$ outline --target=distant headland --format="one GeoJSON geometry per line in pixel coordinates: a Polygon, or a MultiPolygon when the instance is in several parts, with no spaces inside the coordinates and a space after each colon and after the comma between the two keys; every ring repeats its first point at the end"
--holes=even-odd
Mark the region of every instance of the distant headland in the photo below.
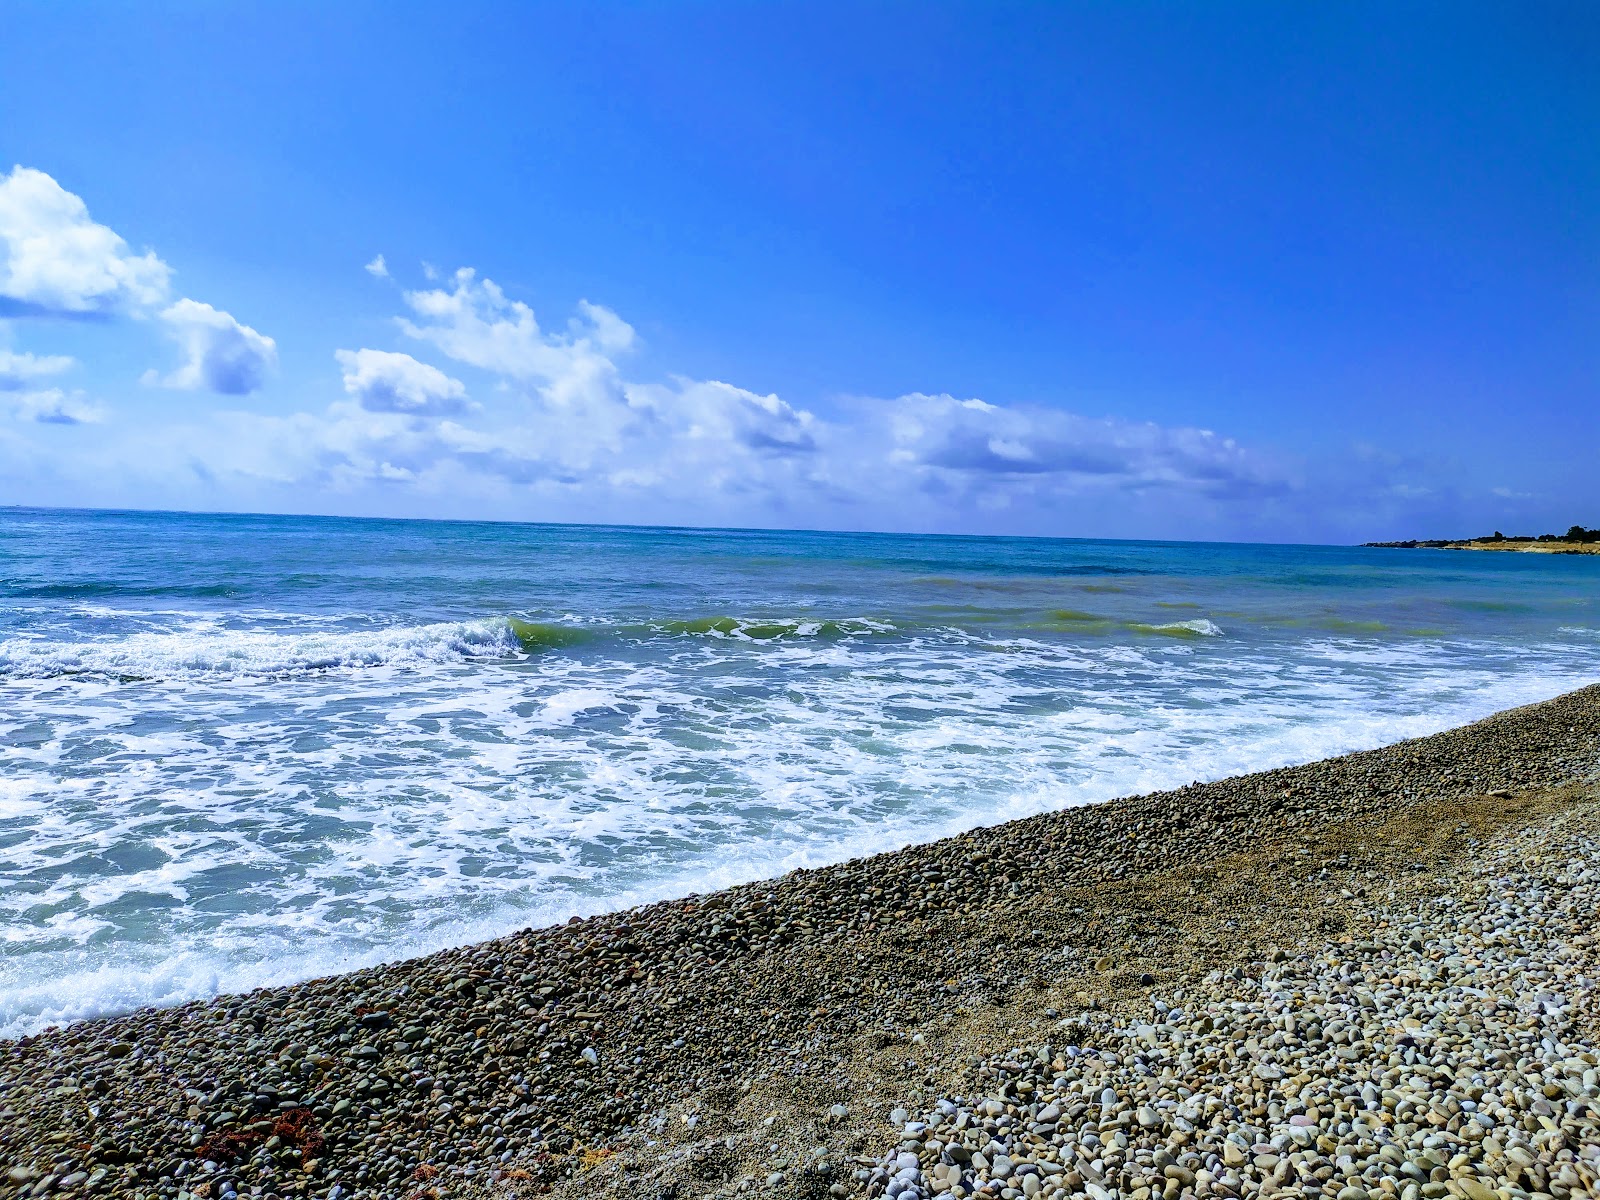
{"type": "Polygon", "coordinates": [[[1514,551],[1550,554],[1600,554],[1600,528],[1587,528],[1574,524],[1563,534],[1542,534],[1534,536],[1508,536],[1497,530],[1491,536],[1460,539],[1407,540],[1363,543],[1368,547],[1413,549],[1426,548],[1461,550],[1514,551]]]}

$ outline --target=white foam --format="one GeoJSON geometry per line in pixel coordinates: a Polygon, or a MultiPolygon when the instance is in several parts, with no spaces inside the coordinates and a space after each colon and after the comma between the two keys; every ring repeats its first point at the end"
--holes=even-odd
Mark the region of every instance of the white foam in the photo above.
{"type": "Polygon", "coordinates": [[[1200,618],[1160,624],[1153,627],[1158,630],[1170,632],[1185,631],[1208,637],[1220,637],[1225,635],[1223,629],[1209,619],[1200,618]]]}
{"type": "MultiPolygon", "coordinates": [[[[779,874],[1055,808],[1318,758],[1434,731],[1592,681],[1600,665],[1600,647],[1328,638],[1284,646],[1142,637],[1137,643],[996,641],[954,632],[755,644],[735,638],[677,638],[590,654],[500,658],[449,651],[451,625],[336,634],[348,644],[390,647],[364,670],[197,671],[134,686],[13,675],[0,705],[0,829],[10,838],[0,877],[0,1034],[15,1035],[67,1020],[345,970],[548,921],[779,874]]],[[[288,662],[279,640],[252,661],[288,662]]]]}
{"type": "Polygon", "coordinates": [[[545,722],[554,725],[570,725],[579,714],[595,709],[613,707],[617,698],[610,692],[594,688],[578,688],[558,693],[545,700],[541,708],[541,716],[545,722]]]}
{"type": "Polygon", "coordinates": [[[506,620],[453,622],[356,630],[271,631],[226,629],[215,619],[195,615],[178,631],[120,634],[93,641],[63,641],[31,637],[0,640],[0,677],[36,679],[81,675],[149,680],[170,680],[209,676],[273,677],[308,671],[447,663],[514,655],[522,650],[506,620]]]}

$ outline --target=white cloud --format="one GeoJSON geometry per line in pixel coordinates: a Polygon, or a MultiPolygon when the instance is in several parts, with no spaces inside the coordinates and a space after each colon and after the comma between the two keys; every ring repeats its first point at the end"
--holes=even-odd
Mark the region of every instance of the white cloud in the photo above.
{"type": "Polygon", "coordinates": [[[103,407],[86,399],[81,392],[67,393],[57,387],[45,390],[26,392],[16,396],[10,408],[16,419],[46,424],[74,425],[96,423],[104,420],[105,414],[103,407]]]}
{"type": "MultiPolygon", "coordinates": [[[[1286,485],[1273,465],[1209,430],[1171,427],[923,394],[857,402],[843,420],[826,421],[783,400],[717,381],[677,378],[661,384],[626,380],[620,360],[637,345],[634,328],[611,310],[584,301],[560,333],[543,329],[529,305],[509,299],[494,282],[464,268],[443,288],[408,292],[401,329],[458,362],[494,374],[529,405],[481,457],[482,469],[530,477],[597,481],[597,485],[722,490],[733,493],[794,488],[862,499],[938,494],[950,501],[1004,503],[1007,496],[1065,496],[1107,492],[1180,491],[1216,500],[1274,494],[1286,485]]],[[[469,453],[471,438],[458,438],[457,452],[469,453]]]]}
{"type": "Polygon", "coordinates": [[[364,269],[370,274],[377,278],[389,278],[389,272],[387,268],[384,255],[380,252],[371,261],[366,264],[364,269]]]}
{"type": "Polygon", "coordinates": [[[151,251],[133,255],[123,238],[107,227],[91,220],[86,204],[43,172],[17,165],[8,176],[0,176],[0,298],[10,301],[24,313],[55,314],[99,314],[135,310],[161,303],[167,296],[171,269],[151,251]]]}
{"type": "Polygon", "coordinates": [[[488,476],[540,486],[625,491],[631,494],[778,492],[812,469],[797,462],[817,451],[818,421],[775,395],[763,395],[722,382],[676,378],[666,382],[638,383],[625,379],[619,362],[638,344],[634,328],[609,308],[585,301],[560,331],[545,331],[528,305],[509,299],[493,281],[461,269],[446,288],[409,292],[404,297],[412,315],[400,319],[401,330],[458,362],[496,375],[509,404],[501,408],[502,427],[489,432],[458,425],[441,426],[435,451],[488,476]]]}
{"type": "Polygon", "coordinates": [[[364,348],[356,351],[340,350],[334,353],[343,370],[343,384],[346,392],[368,411],[438,415],[461,412],[468,407],[465,385],[441,371],[406,354],[364,348]]]}
{"type": "Polygon", "coordinates": [[[798,410],[774,394],[762,395],[719,381],[701,381],[679,378],[669,385],[624,385],[631,405],[650,410],[660,427],[671,430],[685,443],[705,443],[721,448],[738,447],[761,454],[806,454],[817,450],[816,436],[823,427],[810,412],[798,410]]]}
{"type": "Polygon", "coordinates": [[[404,298],[418,320],[400,318],[400,327],[411,337],[432,343],[454,360],[519,380],[553,383],[578,375],[609,374],[613,366],[610,356],[630,350],[635,341],[634,329],[609,309],[583,301],[564,335],[546,335],[540,328],[532,309],[523,302],[509,300],[492,280],[477,281],[475,271],[465,267],[453,275],[453,288],[408,292],[404,298]]]}
{"type": "Polygon", "coordinates": [[[401,331],[464,366],[493,376],[492,405],[468,405],[465,383],[408,355],[370,349],[337,352],[349,401],[283,421],[263,417],[233,459],[247,458],[249,478],[300,478],[339,489],[400,486],[432,494],[537,495],[637,507],[637,514],[753,520],[760,510],[810,513],[819,506],[881,515],[991,512],[1017,503],[1046,511],[1053,505],[1100,496],[1117,505],[1177,493],[1206,504],[1274,496],[1289,485],[1274,464],[1211,432],[922,394],[852,401],[830,420],[782,399],[715,380],[634,381],[625,376],[623,359],[638,343],[634,328],[608,308],[582,302],[570,321],[547,332],[528,305],[509,299],[494,282],[462,269],[443,287],[405,293],[401,331]]]}
{"type": "MultiPolygon", "coordinates": [[[[817,413],[771,393],[692,377],[640,378],[628,366],[639,339],[632,326],[612,310],[582,301],[570,319],[545,328],[527,304],[510,299],[494,282],[462,269],[439,286],[404,293],[401,333],[461,367],[450,372],[401,352],[368,348],[335,351],[345,395],[322,411],[277,415],[222,411],[181,426],[122,433],[100,460],[80,459],[83,471],[122,469],[149,491],[186,478],[209,494],[250,495],[253,502],[315,506],[310,496],[367,496],[347,508],[577,519],[1058,532],[1067,513],[1081,530],[1093,514],[1153,513],[1163,529],[1203,530],[1204,515],[1230,511],[1246,522],[1296,485],[1281,465],[1210,431],[928,394],[842,400],[817,413]],[[473,370],[488,378],[467,397],[473,370]]],[[[184,300],[162,313],[191,352],[176,382],[238,393],[256,386],[273,356],[273,343],[211,307],[184,300]]],[[[38,402],[39,419],[65,419],[71,412],[38,402]]]]}
{"type": "Polygon", "coordinates": [[[889,409],[890,458],[910,472],[989,487],[1020,486],[1027,490],[1178,490],[1225,498],[1281,492],[1284,481],[1273,465],[1210,430],[1107,418],[1095,419],[1053,409],[996,406],[979,400],[958,400],[948,395],[909,394],[892,402],[889,409]]]}
{"type": "Polygon", "coordinates": [[[578,304],[579,316],[568,322],[573,341],[578,344],[592,344],[609,354],[625,353],[635,347],[636,333],[633,327],[608,308],[581,299],[578,304]]]}
{"type": "Polygon", "coordinates": [[[17,390],[30,386],[34,380],[44,377],[61,373],[75,366],[75,360],[68,356],[44,356],[0,350],[0,390],[17,390]]]}
{"type": "MultiPolygon", "coordinates": [[[[172,270],[152,251],[134,255],[121,235],[91,219],[85,202],[44,172],[19,166],[0,178],[0,316],[146,316],[161,305],[160,320],[186,351],[187,362],[168,376],[146,371],[145,380],[179,388],[206,388],[223,394],[238,395],[254,391],[277,362],[275,342],[213,306],[185,298],[167,306],[172,270]]],[[[0,387],[15,388],[37,375],[64,369],[72,360],[0,353],[0,387]]]]}
{"type": "Polygon", "coordinates": [[[166,386],[185,389],[205,388],[225,395],[243,395],[260,388],[267,373],[277,365],[276,342],[237,321],[231,314],[189,299],[182,299],[161,312],[160,318],[187,353],[186,363],[160,381],[166,386]]]}
{"type": "Polygon", "coordinates": [[[1108,421],[923,395],[857,402],[830,421],[781,400],[713,380],[626,385],[609,423],[598,427],[581,411],[513,392],[473,413],[445,416],[433,390],[423,387],[392,403],[367,404],[373,389],[403,397],[410,369],[391,382],[369,357],[343,352],[349,398],[318,414],[220,414],[210,431],[197,426],[149,458],[177,455],[182,466],[204,462],[208,483],[279,486],[342,495],[403,492],[466,511],[589,519],[993,530],[1013,520],[1036,532],[1072,514],[1124,515],[1137,507],[1182,526],[1224,506],[1254,510],[1292,486],[1274,466],[1205,431],[1108,421]]]}

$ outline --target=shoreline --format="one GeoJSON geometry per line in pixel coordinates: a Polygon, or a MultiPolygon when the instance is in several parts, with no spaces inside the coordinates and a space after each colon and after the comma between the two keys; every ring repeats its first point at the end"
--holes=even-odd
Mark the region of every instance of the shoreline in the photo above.
{"type": "MultiPolygon", "coordinates": [[[[1227,928],[1310,914],[1274,892],[1285,864],[1329,838],[1367,842],[1366,830],[1418,818],[1393,836],[1423,839],[1452,812],[1492,833],[1497,819],[1559,811],[1548,790],[1587,786],[1600,763],[1600,685],[1441,733],[1335,759],[1036,816],[934,842],[706,895],[681,898],[294,985],[87,1021],[0,1045],[0,1197],[71,1192],[137,1197],[505,1195],[719,1194],[763,1188],[796,1195],[855,1195],[882,1188],[872,1156],[897,1140],[884,1115],[927,1099],[973,1056],[1003,1043],[1004,1030],[1137,1005],[1200,967],[1253,963],[1266,944],[1227,928]],[[1229,914],[1193,930],[1194,896],[1211,889],[1231,896],[1229,914]],[[1230,872],[1258,886],[1230,892],[1230,872]]],[[[1352,888],[1335,903],[1362,908],[1352,888]]]]}
{"type": "Polygon", "coordinates": [[[1365,543],[1363,548],[1466,550],[1500,552],[1518,552],[1551,555],[1581,555],[1600,554],[1600,542],[1576,542],[1560,540],[1540,541],[1533,539],[1504,539],[1500,541],[1482,538],[1459,540],[1427,540],[1413,539],[1402,541],[1365,543]]]}

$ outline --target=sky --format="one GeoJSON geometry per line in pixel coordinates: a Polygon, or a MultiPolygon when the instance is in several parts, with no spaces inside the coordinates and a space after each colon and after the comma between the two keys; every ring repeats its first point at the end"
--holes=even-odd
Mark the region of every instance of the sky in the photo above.
{"type": "Polygon", "coordinates": [[[1308,542],[1557,530],[1600,517],[1600,8],[1573,4],[600,4],[0,3],[0,503],[397,516],[1308,542]]]}

